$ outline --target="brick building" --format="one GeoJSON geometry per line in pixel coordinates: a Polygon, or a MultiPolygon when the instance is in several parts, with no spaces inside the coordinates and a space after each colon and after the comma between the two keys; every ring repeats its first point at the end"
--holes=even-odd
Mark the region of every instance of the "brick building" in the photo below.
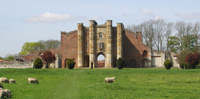
{"type": "Polygon", "coordinates": [[[144,45],[142,41],[142,33],[140,32],[135,33],[130,31],[126,29],[124,29],[124,25],[121,23],[117,23],[116,27],[112,25],[112,20],[108,20],[103,24],[99,25],[93,20],[89,20],[90,24],[89,27],[84,26],[83,23],[78,23],[78,30],[69,32],[69,33],[65,32],[61,32],[61,47],[57,49],[52,49],[51,51],[55,54],[57,58],[56,63],[58,65],[62,65],[57,67],[67,68],[66,60],[70,58],[73,59],[77,62],[76,63],[75,67],[90,67],[88,68],[94,67],[94,68],[98,67],[97,58],[99,55],[103,55],[105,58],[105,63],[101,62],[101,66],[102,68],[102,64],[105,64],[104,68],[110,68],[115,67],[116,60],[119,58],[123,58],[124,62],[125,60],[126,67],[134,68],[135,67],[150,67],[151,65],[151,52],[148,46],[144,45]]]}

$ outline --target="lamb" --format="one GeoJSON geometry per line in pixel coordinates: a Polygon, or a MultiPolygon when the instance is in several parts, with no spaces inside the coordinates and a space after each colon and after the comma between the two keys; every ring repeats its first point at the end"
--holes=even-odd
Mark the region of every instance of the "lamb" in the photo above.
{"type": "Polygon", "coordinates": [[[34,83],[35,85],[35,83],[39,84],[38,80],[35,78],[28,78],[28,83],[31,84],[29,83],[34,83]]]}
{"type": "Polygon", "coordinates": [[[3,85],[2,86],[0,82],[0,88],[4,88],[3,85]]]}
{"type": "Polygon", "coordinates": [[[115,77],[110,78],[106,77],[108,78],[105,78],[105,82],[108,83],[113,83],[115,79],[115,77]]]}
{"type": "Polygon", "coordinates": [[[12,97],[11,91],[8,89],[4,89],[6,90],[0,90],[0,98],[4,99],[5,96],[7,98],[5,99],[10,98],[12,97]]]}
{"type": "Polygon", "coordinates": [[[16,83],[14,79],[10,79],[9,82],[10,83],[16,83]]]}
{"type": "Polygon", "coordinates": [[[4,82],[5,83],[9,83],[8,79],[5,77],[1,77],[0,79],[0,83],[4,82]]]}

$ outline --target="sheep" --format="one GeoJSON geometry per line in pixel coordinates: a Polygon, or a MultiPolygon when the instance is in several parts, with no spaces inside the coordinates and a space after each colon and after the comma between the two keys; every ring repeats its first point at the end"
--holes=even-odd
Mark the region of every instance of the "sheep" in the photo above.
{"type": "Polygon", "coordinates": [[[3,85],[2,86],[0,82],[0,88],[4,88],[3,85]]]}
{"type": "Polygon", "coordinates": [[[29,83],[34,83],[35,85],[35,83],[39,84],[38,80],[35,78],[28,78],[28,83],[31,84],[29,83]]]}
{"type": "Polygon", "coordinates": [[[16,83],[14,79],[10,79],[9,82],[10,83],[16,83]]]}
{"type": "Polygon", "coordinates": [[[11,91],[8,89],[4,89],[6,90],[0,90],[0,98],[4,99],[2,98],[6,97],[6,99],[9,98],[13,97],[12,96],[11,91]]]}
{"type": "Polygon", "coordinates": [[[110,78],[106,77],[108,78],[105,78],[105,82],[108,83],[113,83],[115,79],[115,77],[110,78]]]}
{"type": "Polygon", "coordinates": [[[0,83],[4,82],[5,83],[9,83],[8,79],[5,77],[1,77],[0,79],[0,83]]]}

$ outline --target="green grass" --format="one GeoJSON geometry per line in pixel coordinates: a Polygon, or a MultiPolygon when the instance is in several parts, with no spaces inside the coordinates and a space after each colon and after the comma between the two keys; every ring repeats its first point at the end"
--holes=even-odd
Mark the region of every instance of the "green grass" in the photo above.
{"type": "Polygon", "coordinates": [[[200,69],[196,69],[186,70],[181,69],[173,68],[169,70],[158,68],[145,68],[141,69],[125,69],[121,70],[113,69],[76,69],[72,70],[64,69],[0,69],[0,77],[7,77],[8,79],[12,78],[16,80],[16,84],[3,84],[4,87],[11,90],[13,95],[13,99],[131,99],[135,98],[140,99],[159,99],[163,98],[178,99],[198,99],[200,96],[200,69]],[[27,79],[29,77],[33,77],[38,78],[39,84],[28,84],[27,79]],[[104,80],[105,77],[112,77],[116,77],[115,82],[110,84],[105,83],[104,80]]]}

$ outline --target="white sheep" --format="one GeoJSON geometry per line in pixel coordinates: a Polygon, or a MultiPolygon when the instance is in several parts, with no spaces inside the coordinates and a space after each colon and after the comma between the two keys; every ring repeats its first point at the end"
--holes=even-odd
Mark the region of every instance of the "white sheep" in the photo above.
{"type": "Polygon", "coordinates": [[[10,98],[12,97],[11,91],[8,89],[4,89],[6,90],[0,90],[0,98],[4,99],[5,96],[7,98],[5,99],[10,98]]]}
{"type": "Polygon", "coordinates": [[[9,83],[8,79],[5,77],[1,77],[0,79],[0,83],[4,82],[5,83],[9,83]]]}
{"type": "Polygon", "coordinates": [[[3,85],[2,86],[0,82],[0,88],[4,88],[3,85]]]}
{"type": "Polygon", "coordinates": [[[38,80],[35,78],[28,78],[28,83],[31,84],[29,83],[34,83],[35,85],[35,83],[39,84],[38,80]]]}
{"type": "Polygon", "coordinates": [[[10,83],[16,83],[14,79],[10,79],[9,82],[10,83]]]}
{"type": "Polygon", "coordinates": [[[106,84],[107,83],[111,83],[114,82],[115,78],[115,77],[110,78],[108,77],[106,78],[105,79],[106,84]]]}

